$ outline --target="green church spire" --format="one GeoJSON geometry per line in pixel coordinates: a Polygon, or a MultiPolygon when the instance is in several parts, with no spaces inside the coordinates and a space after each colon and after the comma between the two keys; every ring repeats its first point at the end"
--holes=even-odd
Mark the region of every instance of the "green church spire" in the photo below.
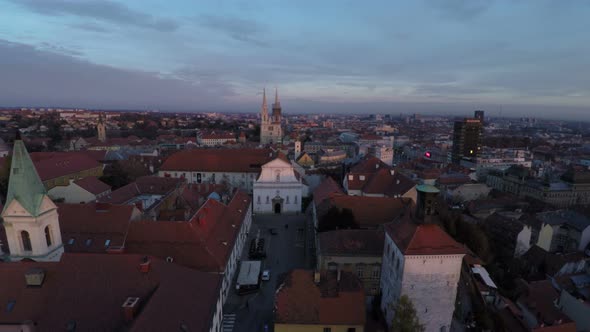
{"type": "Polygon", "coordinates": [[[17,200],[32,216],[37,217],[40,212],[40,208],[43,198],[47,192],[40,178],[22,140],[18,136],[14,143],[9,180],[8,192],[3,214],[13,200],[17,200]]]}

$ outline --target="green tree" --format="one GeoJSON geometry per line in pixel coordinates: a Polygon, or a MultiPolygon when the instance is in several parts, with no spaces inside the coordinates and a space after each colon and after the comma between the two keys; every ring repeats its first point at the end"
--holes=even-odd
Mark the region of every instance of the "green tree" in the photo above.
{"type": "Polygon", "coordinates": [[[395,314],[391,324],[391,332],[423,332],[425,329],[423,325],[421,325],[418,319],[416,311],[411,301],[408,296],[402,295],[399,300],[397,304],[394,308],[395,314]]]}

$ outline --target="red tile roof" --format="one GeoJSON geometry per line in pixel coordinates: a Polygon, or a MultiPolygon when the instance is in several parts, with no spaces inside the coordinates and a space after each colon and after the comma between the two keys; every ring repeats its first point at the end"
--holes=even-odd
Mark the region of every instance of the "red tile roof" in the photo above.
{"type": "Polygon", "coordinates": [[[97,195],[111,190],[111,187],[107,184],[101,181],[95,177],[88,177],[74,181],[74,183],[92,194],[97,195]]]}
{"type": "Polygon", "coordinates": [[[363,196],[334,195],[328,199],[324,201],[318,206],[317,210],[318,215],[321,216],[328,212],[329,208],[336,207],[341,210],[346,208],[351,210],[354,216],[355,222],[362,228],[373,228],[390,222],[394,220],[412,206],[412,200],[405,198],[375,197],[363,196]]]}
{"type": "Polygon", "coordinates": [[[136,179],[136,181],[113,191],[109,195],[101,197],[98,201],[113,204],[124,204],[136,197],[143,194],[166,195],[183,184],[185,180],[180,178],[168,178],[152,176],[143,176],[136,179]]]}
{"type": "Polygon", "coordinates": [[[387,224],[385,227],[387,234],[392,238],[396,245],[404,255],[440,255],[467,254],[466,248],[458,243],[436,224],[418,224],[410,220],[406,218],[387,224]]]}
{"type": "Polygon", "coordinates": [[[69,323],[75,324],[75,331],[114,331],[119,330],[142,331],[178,331],[182,323],[189,327],[191,331],[209,331],[221,284],[221,276],[197,271],[170,264],[155,258],[150,258],[150,270],[146,273],[140,272],[138,267],[143,255],[67,254],[62,255],[61,262],[49,263],[26,262],[4,263],[0,264],[0,273],[3,287],[0,287],[0,303],[6,304],[14,300],[13,310],[0,310],[0,324],[30,321],[34,322],[36,331],[63,331],[69,323]],[[140,301],[139,311],[132,323],[125,322],[121,306],[128,297],[139,297],[140,301]],[[45,272],[45,278],[41,287],[27,287],[24,281],[24,274],[32,268],[42,268],[45,272]]]}
{"type": "Polygon", "coordinates": [[[119,206],[101,203],[89,203],[87,204],[57,204],[60,221],[60,228],[65,250],[68,252],[104,252],[109,248],[105,245],[105,241],[110,240],[110,247],[122,246],[135,210],[135,206],[119,206]],[[69,244],[70,239],[74,240],[73,244],[69,244]],[[88,238],[92,241],[87,242],[88,238]]]}
{"type": "Polygon", "coordinates": [[[250,198],[245,192],[237,191],[227,206],[213,199],[209,199],[188,222],[156,221],[132,222],[126,241],[126,252],[143,253],[162,258],[170,257],[179,264],[205,271],[216,272],[224,271],[243,221],[250,206],[250,198]]]}
{"type": "Polygon", "coordinates": [[[329,256],[336,255],[354,255],[377,256],[381,257],[383,255],[384,239],[384,232],[381,230],[335,230],[318,233],[320,254],[329,256]]]}
{"type": "Polygon", "coordinates": [[[36,169],[42,181],[44,181],[78,173],[84,171],[92,169],[103,166],[95,160],[86,155],[76,152],[72,153],[62,152],[60,153],[32,153],[30,154],[36,169]]]}
{"type": "Polygon", "coordinates": [[[219,172],[251,172],[255,173],[260,171],[262,165],[274,159],[274,153],[269,149],[195,149],[191,150],[181,151],[170,156],[159,169],[162,171],[196,171],[219,172]]]}
{"type": "Polygon", "coordinates": [[[342,189],[331,177],[327,177],[324,181],[323,180],[317,188],[313,192],[313,199],[315,204],[318,205],[323,201],[328,198],[336,194],[337,196],[338,194],[345,195],[342,189]]]}
{"type": "Polygon", "coordinates": [[[365,296],[363,288],[359,280],[351,273],[342,271],[339,283],[335,274],[329,272],[322,275],[319,285],[314,284],[314,272],[306,270],[293,270],[287,274],[283,282],[279,286],[275,296],[275,324],[354,325],[365,325],[365,296]]]}
{"type": "Polygon", "coordinates": [[[415,187],[415,183],[407,177],[399,172],[394,172],[392,175],[391,170],[381,168],[371,176],[362,189],[363,193],[370,194],[382,194],[391,197],[402,196],[415,187]]]}

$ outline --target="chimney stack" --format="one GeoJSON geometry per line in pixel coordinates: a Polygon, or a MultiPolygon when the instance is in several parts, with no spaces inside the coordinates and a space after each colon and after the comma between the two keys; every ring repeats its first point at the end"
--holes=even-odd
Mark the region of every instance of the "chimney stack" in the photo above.
{"type": "Polygon", "coordinates": [[[337,282],[339,283],[341,279],[341,272],[340,268],[338,268],[337,273],[337,282]]]}
{"type": "Polygon", "coordinates": [[[321,279],[320,274],[320,272],[319,271],[315,271],[314,274],[314,282],[315,284],[319,284],[321,279]]]}
{"type": "Polygon", "coordinates": [[[148,257],[146,256],[145,256],[139,266],[140,270],[140,272],[144,273],[148,273],[150,271],[151,263],[148,257]]]}
{"type": "Polygon", "coordinates": [[[137,312],[139,301],[139,297],[128,297],[125,301],[122,306],[123,315],[126,322],[130,322],[133,321],[134,317],[137,312]]]}

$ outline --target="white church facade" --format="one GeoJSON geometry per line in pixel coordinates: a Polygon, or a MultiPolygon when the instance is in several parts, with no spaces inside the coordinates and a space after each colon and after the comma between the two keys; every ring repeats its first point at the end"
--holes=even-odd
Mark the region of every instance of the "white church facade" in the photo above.
{"type": "Polygon", "coordinates": [[[279,157],[263,165],[260,175],[253,185],[253,198],[254,212],[264,214],[268,213],[283,214],[301,213],[302,197],[306,193],[306,189],[301,177],[294,169],[290,162],[284,157],[279,157]]]}

